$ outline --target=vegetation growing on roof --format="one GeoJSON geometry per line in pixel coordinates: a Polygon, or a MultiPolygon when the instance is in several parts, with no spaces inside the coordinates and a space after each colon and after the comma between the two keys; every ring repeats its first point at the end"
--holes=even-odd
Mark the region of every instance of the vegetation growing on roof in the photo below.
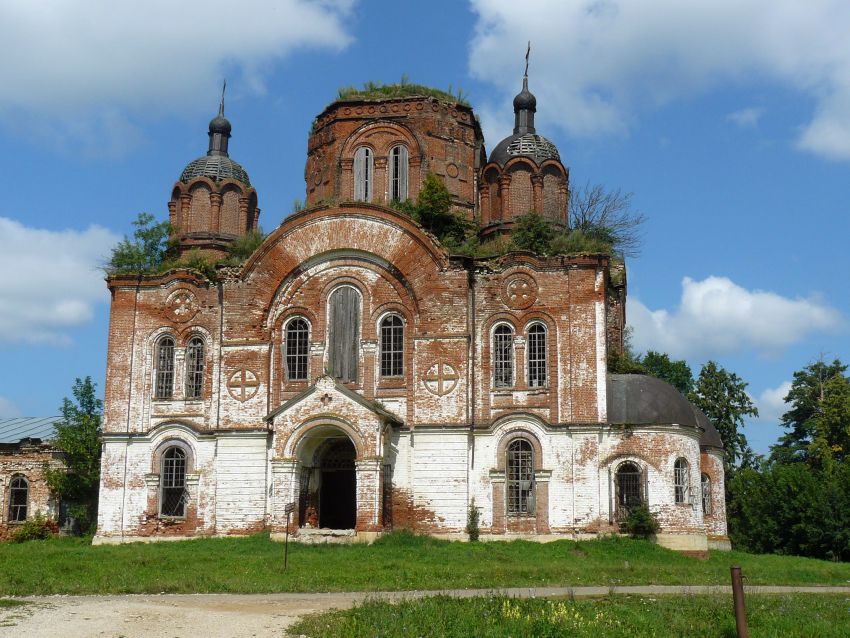
{"type": "Polygon", "coordinates": [[[126,237],[114,247],[105,268],[108,275],[134,274],[152,275],[180,268],[196,270],[211,281],[217,281],[216,267],[238,266],[248,259],[264,240],[266,236],[261,229],[237,238],[228,247],[228,255],[220,259],[213,259],[196,248],[178,257],[177,242],[178,231],[167,221],[157,223],[153,215],[144,212],[139,214],[133,224],[136,228],[132,239],[126,237]]]}
{"type": "Polygon", "coordinates": [[[461,87],[455,92],[450,84],[446,91],[419,84],[410,83],[406,75],[403,75],[398,83],[385,84],[371,81],[365,82],[362,88],[351,86],[339,87],[337,100],[352,100],[356,99],[371,100],[417,96],[432,97],[440,100],[452,102],[466,106],[471,106],[461,87]]]}

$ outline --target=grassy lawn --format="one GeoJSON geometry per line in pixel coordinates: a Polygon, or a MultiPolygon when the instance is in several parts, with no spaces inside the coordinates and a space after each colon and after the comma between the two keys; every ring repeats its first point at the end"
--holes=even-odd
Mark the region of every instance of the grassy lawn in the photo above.
{"type": "Polygon", "coordinates": [[[261,535],[245,538],[228,538],[92,547],[86,540],[65,538],[0,545],[0,595],[193,592],[278,592],[361,591],[528,586],[655,584],[729,584],[729,565],[741,565],[746,584],[806,585],[811,584],[850,585],[850,563],[834,563],[805,558],[713,552],[708,562],[690,558],[643,541],[615,538],[583,542],[561,541],[545,544],[519,541],[466,544],[399,533],[384,537],[372,545],[304,546],[290,543],[289,571],[282,570],[284,546],[261,535]]]}
{"type": "MultiPolygon", "coordinates": [[[[414,636],[440,638],[487,638],[624,637],[688,636],[693,637],[734,637],[736,633],[731,596],[610,597],[596,600],[575,600],[513,599],[494,597],[459,600],[440,596],[395,604],[373,601],[345,611],[335,611],[311,616],[288,628],[289,635],[316,638],[344,636],[351,638],[389,638],[414,636]]],[[[774,637],[845,637],[850,626],[850,597],[843,595],[816,595],[760,596],[747,596],[748,624],[751,638],[774,637]]]]}

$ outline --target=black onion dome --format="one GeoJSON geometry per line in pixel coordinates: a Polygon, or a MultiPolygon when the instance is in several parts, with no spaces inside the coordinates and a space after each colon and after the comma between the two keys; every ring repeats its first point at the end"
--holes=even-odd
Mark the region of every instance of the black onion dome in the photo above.
{"type": "Polygon", "coordinates": [[[212,133],[217,133],[225,135],[230,135],[232,128],[231,124],[228,119],[221,114],[219,114],[209,122],[209,131],[212,133]]]}
{"type": "Polygon", "coordinates": [[[216,181],[231,179],[241,182],[247,186],[251,186],[248,174],[242,166],[230,158],[228,154],[228,145],[232,129],[231,124],[224,114],[224,100],[223,95],[219,110],[219,113],[209,122],[209,148],[207,154],[194,160],[186,166],[181,175],[180,182],[187,183],[198,177],[206,177],[216,181]]]}
{"type": "Polygon", "coordinates": [[[560,161],[560,155],[554,144],[544,137],[536,133],[513,134],[500,142],[493,150],[490,155],[489,162],[495,162],[502,166],[515,157],[527,157],[533,159],[538,165],[547,160],[552,159],[560,161]]]}
{"type": "Polygon", "coordinates": [[[180,182],[187,183],[198,177],[207,177],[216,181],[227,179],[233,179],[249,186],[251,185],[248,174],[242,166],[225,155],[206,155],[196,159],[187,165],[180,176],[180,182]]]}
{"type": "Polygon", "coordinates": [[[716,428],[704,413],[687,400],[679,391],[664,381],[648,375],[628,374],[609,374],[607,381],[607,410],[608,422],[612,424],[653,425],[683,425],[699,427],[703,430],[700,442],[701,446],[723,449],[722,440],[716,428]]]}
{"type": "Polygon", "coordinates": [[[536,112],[536,97],[528,90],[527,83],[527,78],[524,82],[523,88],[521,92],[514,97],[513,104],[515,111],[522,109],[536,112]]]}

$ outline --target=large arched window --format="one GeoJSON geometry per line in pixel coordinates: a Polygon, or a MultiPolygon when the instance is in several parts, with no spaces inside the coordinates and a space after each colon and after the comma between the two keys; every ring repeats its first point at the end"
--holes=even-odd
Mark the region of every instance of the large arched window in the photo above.
{"type": "Polygon", "coordinates": [[[160,507],[160,515],[166,517],[185,517],[187,501],[186,484],[187,460],[186,452],[180,447],[172,446],[165,451],[162,457],[160,507]]]}
{"type": "Polygon", "coordinates": [[[352,286],[343,286],[333,291],[329,300],[329,320],[330,324],[329,339],[328,372],[334,377],[346,382],[356,382],[358,376],[360,326],[360,295],[352,286]]]}
{"type": "Polygon", "coordinates": [[[513,387],[514,363],[513,330],[508,324],[500,324],[495,329],[493,335],[493,371],[494,387],[498,388],[503,387],[513,387]]]}
{"type": "Polygon", "coordinates": [[[507,450],[506,468],[507,510],[508,515],[515,516],[533,515],[535,513],[534,494],[534,453],[530,442],[524,439],[516,439],[509,444],[507,450]]]}
{"type": "Polygon", "coordinates": [[[403,375],[404,327],[402,318],[392,313],[382,320],[380,326],[380,342],[381,352],[380,356],[382,377],[395,377],[403,375]]]}
{"type": "Polygon", "coordinates": [[[390,197],[391,201],[405,201],[408,197],[408,151],[406,147],[399,145],[391,148],[389,159],[390,197]]]}
{"type": "Polygon", "coordinates": [[[689,502],[690,496],[689,463],[683,458],[678,458],[674,465],[674,489],[675,503],[680,504],[685,504],[689,502]]]}
{"type": "Polygon", "coordinates": [[[704,515],[711,515],[712,511],[711,504],[711,482],[709,476],[703,473],[701,476],[701,492],[702,510],[704,515]]]}
{"type": "Polygon", "coordinates": [[[160,399],[169,399],[173,397],[174,377],[174,352],[175,342],[173,338],[169,336],[164,336],[157,342],[156,355],[155,398],[160,399]]]}
{"type": "Polygon", "coordinates": [[[24,477],[19,475],[12,478],[10,483],[9,504],[9,522],[23,522],[27,519],[28,497],[28,480],[24,477]]]}
{"type": "Polygon", "coordinates": [[[639,506],[643,503],[642,492],[642,478],[640,469],[635,463],[629,462],[625,462],[618,467],[615,477],[615,492],[617,519],[622,520],[627,518],[631,508],[639,506]]]}
{"type": "Polygon", "coordinates": [[[203,397],[204,365],[204,342],[201,337],[195,336],[190,339],[187,345],[186,354],[186,374],[185,399],[197,399],[203,397]]]}
{"type": "Polygon", "coordinates": [[[547,338],[546,329],[544,325],[540,323],[534,323],[529,328],[527,332],[527,351],[528,383],[529,387],[534,388],[545,387],[547,384],[547,338]]]}
{"type": "Polygon", "coordinates": [[[302,317],[291,320],[286,326],[284,347],[285,371],[287,381],[295,381],[308,380],[308,354],[309,328],[307,322],[302,317]]]}
{"type": "Polygon", "coordinates": [[[373,154],[370,148],[366,147],[359,147],[354,154],[354,199],[368,202],[372,200],[373,186],[373,154]]]}

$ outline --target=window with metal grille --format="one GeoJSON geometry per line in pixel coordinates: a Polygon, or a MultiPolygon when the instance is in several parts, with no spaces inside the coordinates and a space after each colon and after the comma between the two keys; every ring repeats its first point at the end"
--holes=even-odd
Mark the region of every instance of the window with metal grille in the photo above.
{"type": "Polygon", "coordinates": [[[161,489],[160,515],[168,517],[185,517],[187,500],[186,481],[187,460],[185,451],[179,447],[173,446],[165,451],[162,458],[161,489]]]}
{"type": "Polygon", "coordinates": [[[403,321],[399,315],[390,315],[383,319],[380,326],[381,360],[381,376],[403,376],[404,328],[403,321]]]}
{"type": "Polygon", "coordinates": [[[517,439],[510,443],[507,450],[507,478],[506,482],[507,496],[507,515],[516,516],[533,515],[535,511],[534,500],[534,463],[532,446],[527,440],[517,439]]]}
{"type": "Polygon", "coordinates": [[[616,508],[618,519],[623,520],[627,518],[631,508],[641,505],[643,501],[642,496],[642,482],[640,469],[633,463],[627,462],[621,464],[617,470],[615,478],[616,502],[616,508]]]}
{"type": "Polygon", "coordinates": [[[27,517],[28,495],[28,482],[26,478],[22,476],[15,476],[10,483],[9,508],[9,522],[24,522],[27,517]]]}
{"type": "Polygon", "coordinates": [[[701,490],[702,510],[705,515],[711,515],[711,485],[710,478],[705,474],[701,474],[701,490]]]}
{"type": "Polygon", "coordinates": [[[203,394],[204,366],[204,343],[202,338],[198,337],[194,337],[187,343],[186,358],[186,380],[185,395],[187,399],[194,399],[201,398],[203,394]]]}
{"type": "Polygon", "coordinates": [[[306,380],[308,376],[308,351],[309,329],[307,322],[301,318],[292,319],[287,325],[285,332],[285,357],[286,379],[290,381],[306,380]]]}
{"type": "Polygon", "coordinates": [[[513,336],[513,330],[508,325],[502,324],[495,328],[493,335],[493,357],[494,387],[513,387],[514,359],[513,336]]]}
{"type": "Polygon", "coordinates": [[[373,183],[373,155],[371,150],[367,147],[361,147],[356,150],[354,157],[354,199],[362,201],[371,201],[372,197],[373,183]]]}
{"type": "Polygon", "coordinates": [[[527,354],[528,376],[528,383],[531,388],[545,387],[547,383],[547,363],[546,330],[545,326],[539,323],[535,323],[528,328],[527,339],[527,354]]]}
{"type": "Polygon", "coordinates": [[[334,377],[346,382],[356,382],[358,377],[359,349],[360,297],[358,292],[350,286],[343,286],[334,290],[330,297],[330,320],[329,343],[328,372],[334,377]]]}
{"type": "Polygon", "coordinates": [[[157,344],[157,352],[156,356],[157,364],[155,382],[155,398],[162,399],[169,399],[173,397],[174,374],[174,349],[175,343],[173,337],[162,337],[157,344]]]}
{"type": "Polygon", "coordinates": [[[683,458],[678,458],[674,465],[674,481],[675,503],[680,504],[684,504],[689,502],[690,493],[689,470],[688,462],[683,458]]]}
{"type": "Polygon", "coordinates": [[[406,200],[408,196],[408,151],[406,147],[399,145],[391,149],[390,156],[390,180],[391,200],[400,201],[406,200]]]}

